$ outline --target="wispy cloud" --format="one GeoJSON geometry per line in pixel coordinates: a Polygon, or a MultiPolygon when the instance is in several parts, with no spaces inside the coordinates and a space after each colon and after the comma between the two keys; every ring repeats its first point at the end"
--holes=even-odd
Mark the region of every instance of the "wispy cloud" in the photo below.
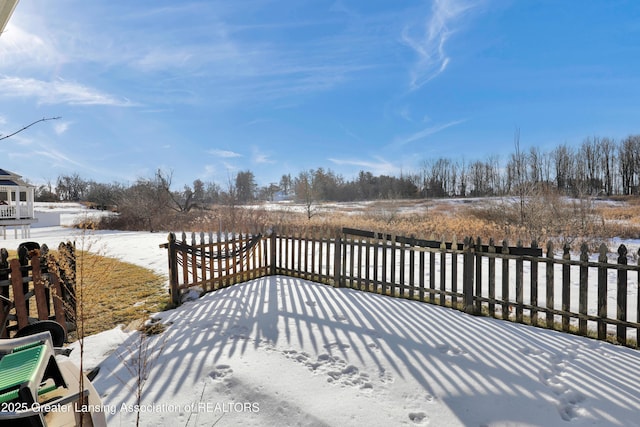
{"type": "Polygon", "coordinates": [[[0,95],[0,97],[29,97],[36,98],[38,104],[54,104],[87,105],[130,106],[136,105],[125,98],[119,98],[84,85],[59,79],[54,81],[45,81],[32,78],[13,77],[5,76],[0,78],[0,85],[3,89],[0,95]]]}
{"type": "Polygon", "coordinates": [[[395,175],[400,169],[400,168],[386,160],[379,157],[375,157],[375,161],[367,161],[359,159],[345,159],[329,158],[328,160],[337,165],[346,166],[353,166],[358,168],[361,170],[366,170],[378,175],[395,175]]]}
{"type": "Polygon", "coordinates": [[[242,157],[242,155],[236,152],[227,150],[213,149],[209,149],[211,150],[207,150],[207,153],[213,156],[223,158],[231,158],[242,157]]]}
{"type": "Polygon", "coordinates": [[[59,63],[64,56],[50,41],[28,31],[20,26],[14,24],[11,20],[6,31],[2,36],[2,43],[0,43],[0,66],[7,69],[19,67],[23,69],[28,68],[49,67],[54,66],[59,63]]]}
{"type": "Polygon", "coordinates": [[[274,163],[274,161],[270,159],[268,154],[263,153],[258,147],[253,146],[252,149],[252,159],[254,163],[261,164],[274,163]]]}
{"type": "Polygon", "coordinates": [[[86,170],[87,169],[87,165],[72,158],[55,148],[50,146],[39,144],[40,145],[30,150],[25,148],[21,151],[13,152],[9,153],[9,157],[13,159],[22,159],[24,158],[33,160],[36,158],[44,158],[49,168],[50,167],[69,167],[86,170]]]}
{"type": "Polygon", "coordinates": [[[438,125],[428,127],[412,134],[404,137],[399,138],[394,141],[393,145],[398,146],[402,146],[412,142],[417,141],[437,133],[451,127],[462,123],[467,120],[456,120],[450,122],[438,125]]]}
{"type": "Polygon", "coordinates": [[[54,132],[58,135],[60,135],[67,131],[71,124],[71,122],[59,122],[61,123],[56,123],[54,126],[54,132]]]}
{"type": "Polygon", "coordinates": [[[455,30],[453,23],[475,5],[463,0],[435,0],[432,4],[432,9],[423,26],[417,31],[407,25],[402,31],[402,41],[416,53],[418,58],[411,71],[410,89],[414,90],[419,88],[443,72],[448,66],[450,59],[445,50],[446,43],[455,30]]]}

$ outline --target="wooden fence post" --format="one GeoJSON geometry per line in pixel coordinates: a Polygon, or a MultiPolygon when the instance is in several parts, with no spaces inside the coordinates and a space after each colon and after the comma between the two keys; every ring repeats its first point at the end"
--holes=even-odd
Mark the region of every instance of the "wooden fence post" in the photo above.
{"type": "MultiPolygon", "coordinates": [[[[9,263],[7,260],[9,255],[7,250],[4,248],[0,248],[0,269],[6,270],[0,273],[0,280],[8,280],[9,278],[8,267],[9,269],[9,263]]],[[[10,305],[9,298],[9,285],[4,287],[0,288],[0,293],[5,299],[0,299],[0,308],[1,312],[5,313],[5,310],[9,310],[10,305]]],[[[0,338],[8,338],[9,336],[7,329],[1,327],[1,324],[0,327],[2,330],[2,335],[0,335],[0,338]]]]}
{"type": "MultiPolygon", "coordinates": [[[[546,306],[547,310],[554,310],[554,269],[555,263],[553,262],[554,254],[553,245],[551,241],[547,241],[547,254],[546,256],[548,261],[546,267],[546,306]]],[[[550,311],[546,311],[546,328],[552,329],[554,325],[554,314],[550,311]]]]}
{"type": "MultiPolygon", "coordinates": [[[[429,252],[429,287],[430,291],[429,292],[429,302],[433,304],[435,301],[436,282],[435,279],[435,252],[429,252]]],[[[400,266],[403,266],[402,262],[400,266]]]]}
{"type": "MultiPolygon", "coordinates": [[[[538,327],[538,309],[537,311],[538,303],[538,258],[534,257],[530,264],[530,299],[532,307],[530,315],[531,317],[531,324],[538,327]]],[[[536,240],[531,241],[531,249],[538,249],[538,244],[536,240]]]]}
{"type": "Polygon", "coordinates": [[[276,249],[277,241],[277,231],[275,227],[271,230],[271,234],[269,238],[270,242],[269,254],[270,256],[270,262],[269,269],[270,275],[276,275],[277,271],[277,253],[276,249]]]}
{"type": "Polygon", "coordinates": [[[588,260],[589,262],[588,246],[585,242],[581,246],[580,262],[581,260],[579,282],[579,308],[578,312],[581,317],[579,319],[579,334],[585,336],[587,335],[587,319],[586,321],[588,298],[587,294],[588,292],[588,260]]]}
{"type": "MultiPolygon", "coordinates": [[[[477,237],[476,243],[475,264],[475,293],[478,297],[482,296],[482,255],[482,247],[481,238],[477,237]]],[[[479,297],[475,303],[475,313],[481,314],[482,302],[479,297]]]]}
{"type": "Polygon", "coordinates": [[[445,295],[446,287],[446,244],[443,235],[442,237],[440,247],[441,254],[440,255],[440,287],[441,291],[440,296],[440,305],[444,306],[446,303],[446,293],[445,295]]]}
{"type": "Polygon", "coordinates": [[[467,237],[464,241],[463,260],[463,297],[464,311],[469,314],[475,314],[474,297],[474,246],[472,238],[467,237]]]}
{"type": "MultiPolygon", "coordinates": [[[[523,316],[524,292],[523,287],[524,289],[523,260],[522,256],[519,256],[516,260],[516,270],[515,274],[516,290],[516,322],[521,323],[524,321],[523,316]]],[[[523,244],[520,239],[517,243],[517,248],[522,248],[523,244]]]]}
{"type": "Polygon", "coordinates": [[[409,250],[409,298],[413,300],[415,296],[415,252],[413,246],[415,246],[415,237],[413,234],[411,237],[411,247],[409,250]]]}
{"type": "MultiPolygon", "coordinates": [[[[636,304],[637,311],[636,318],[636,322],[640,324],[640,269],[637,274],[637,284],[636,288],[637,300],[637,306],[636,304]]],[[[636,334],[636,348],[640,348],[640,326],[637,327],[636,334]]],[[[637,253],[638,257],[638,264],[640,267],[640,248],[637,253]]]]}
{"type": "Polygon", "coordinates": [[[602,243],[599,248],[599,256],[598,261],[600,265],[598,268],[598,277],[597,282],[598,292],[597,296],[598,302],[598,315],[599,319],[597,323],[598,339],[601,340],[606,340],[606,324],[605,320],[607,316],[607,277],[608,269],[605,265],[607,262],[607,254],[608,250],[606,245],[602,243]]]}
{"type": "Polygon", "coordinates": [[[11,276],[11,283],[13,294],[18,329],[22,328],[28,325],[28,311],[27,302],[25,296],[23,277],[23,268],[21,265],[19,260],[14,258],[10,260],[11,276]]]}
{"type": "MultiPolygon", "coordinates": [[[[627,269],[618,269],[617,292],[617,320],[622,321],[627,321],[627,269]]],[[[618,264],[622,266],[627,266],[627,248],[623,243],[618,250],[619,257],[618,258],[618,264]]],[[[617,326],[617,341],[622,344],[626,344],[626,334],[627,326],[619,324],[617,326]]]]}
{"type": "MultiPolygon", "coordinates": [[[[508,257],[501,257],[502,271],[502,293],[501,297],[503,302],[502,305],[502,320],[509,320],[509,312],[510,306],[509,299],[510,291],[509,262],[508,257]]],[[[504,239],[501,251],[502,254],[509,254],[508,240],[504,239]]]]}
{"type": "Polygon", "coordinates": [[[39,256],[32,256],[31,260],[32,272],[32,279],[34,288],[33,291],[36,298],[36,304],[38,319],[41,320],[47,320],[50,314],[49,299],[46,294],[45,285],[42,275],[40,260],[39,256]]]}
{"type": "Polygon", "coordinates": [[[342,276],[341,278],[342,267],[341,263],[342,259],[342,241],[341,234],[337,233],[335,238],[334,245],[334,270],[333,274],[334,278],[334,287],[338,287],[338,288],[342,287],[342,276]]]}
{"type": "Polygon", "coordinates": [[[456,236],[454,234],[452,241],[451,262],[451,286],[452,298],[451,302],[453,308],[458,308],[458,299],[457,295],[458,289],[458,265],[457,261],[458,257],[457,251],[458,249],[458,245],[456,236]]]}
{"type": "MultiPolygon", "coordinates": [[[[571,265],[568,263],[564,263],[562,267],[563,270],[562,275],[562,300],[561,304],[563,313],[568,313],[570,310],[570,298],[571,290],[570,271],[571,265]]],[[[562,314],[562,331],[568,332],[570,328],[570,316],[567,314],[562,314]]],[[[566,242],[563,248],[563,260],[568,261],[570,260],[570,245],[566,242]]]]}
{"type": "Polygon", "coordinates": [[[493,255],[496,253],[495,242],[493,238],[490,238],[489,243],[488,249],[488,253],[491,254],[488,258],[488,294],[490,301],[488,305],[488,309],[490,317],[495,317],[495,296],[496,276],[495,271],[496,257],[491,255],[493,255]]]}
{"type": "Polygon", "coordinates": [[[168,238],[168,256],[169,278],[169,283],[171,300],[172,304],[176,306],[180,304],[180,299],[178,283],[178,269],[176,245],[176,237],[174,233],[169,233],[168,238]]]}

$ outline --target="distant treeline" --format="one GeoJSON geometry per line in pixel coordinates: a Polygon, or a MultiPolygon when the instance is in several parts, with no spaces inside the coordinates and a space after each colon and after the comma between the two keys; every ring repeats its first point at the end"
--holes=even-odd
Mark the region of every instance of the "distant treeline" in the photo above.
{"type": "Polygon", "coordinates": [[[153,178],[142,178],[130,185],[117,183],[105,184],[83,179],[77,174],[59,176],[54,187],[51,183],[38,187],[36,201],[85,201],[100,207],[117,206],[120,211],[132,198],[166,199],[177,211],[189,211],[195,207],[218,203],[229,205],[263,200],[290,199],[306,203],[325,201],[348,201],[399,198],[450,197],[472,197],[518,195],[537,189],[551,190],[571,196],[602,195],[637,195],[640,184],[640,135],[634,135],[617,142],[611,138],[588,137],[578,148],[563,144],[550,151],[543,151],[535,146],[522,151],[516,138],[515,151],[505,159],[493,155],[483,160],[467,161],[460,159],[439,158],[425,160],[420,170],[399,176],[375,175],[363,170],[353,179],[348,180],[328,169],[320,168],[303,171],[294,176],[290,174],[282,175],[280,182],[261,187],[257,185],[255,175],[249,170],[239,172],[223,187],[216,183],[197,180],[179,190],[171,188],[171,174],[158,170],[153,178]]]}

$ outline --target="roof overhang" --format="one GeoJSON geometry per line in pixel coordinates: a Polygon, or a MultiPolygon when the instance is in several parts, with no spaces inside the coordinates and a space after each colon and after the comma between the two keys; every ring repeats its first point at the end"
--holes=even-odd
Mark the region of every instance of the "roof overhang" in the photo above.
{"type": "Polygon", "coordinates": [[[9,20],[19,0],[0,0],[0,35],[4,31],[5,27],[9,20]]]}

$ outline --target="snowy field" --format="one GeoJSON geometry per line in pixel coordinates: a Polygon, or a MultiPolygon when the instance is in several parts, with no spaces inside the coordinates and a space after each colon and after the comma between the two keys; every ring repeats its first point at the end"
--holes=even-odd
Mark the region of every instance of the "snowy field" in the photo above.
{"type": "MultiPolygon", "coordinates": [[[[598,341],[486,318],[473,317],[450,309],[346,289],[338,289],[298,279],[278,276],[255,280],[212,293],[173,310],[152,316],[167,326],[165,332],[147,340],[118,328],[85,339],[85,367],[100,366],[100,372],[94,382],[101,396],[110,426],[135,426],[135,390],[140,378],[144,379],[141,405],[138,409],[142,426],[403,426],[640,426],[640,352],[598,341]],[[135,368],[138,359],[146,361],[142,374],[135,368]]],[[[77,245],[141,265],[167,276],[167,253],[158,246],[166,241],[167,233],[96,232],[88,235],[66,227],[33,228],[30,240],[56,247],[60,241],[76,240],[77,245]]],[[[14,249],[19,242],[9,237],[3,245],[14,249]]],[[[82,212],[67,207],[68,220],[82,212]]]]}

